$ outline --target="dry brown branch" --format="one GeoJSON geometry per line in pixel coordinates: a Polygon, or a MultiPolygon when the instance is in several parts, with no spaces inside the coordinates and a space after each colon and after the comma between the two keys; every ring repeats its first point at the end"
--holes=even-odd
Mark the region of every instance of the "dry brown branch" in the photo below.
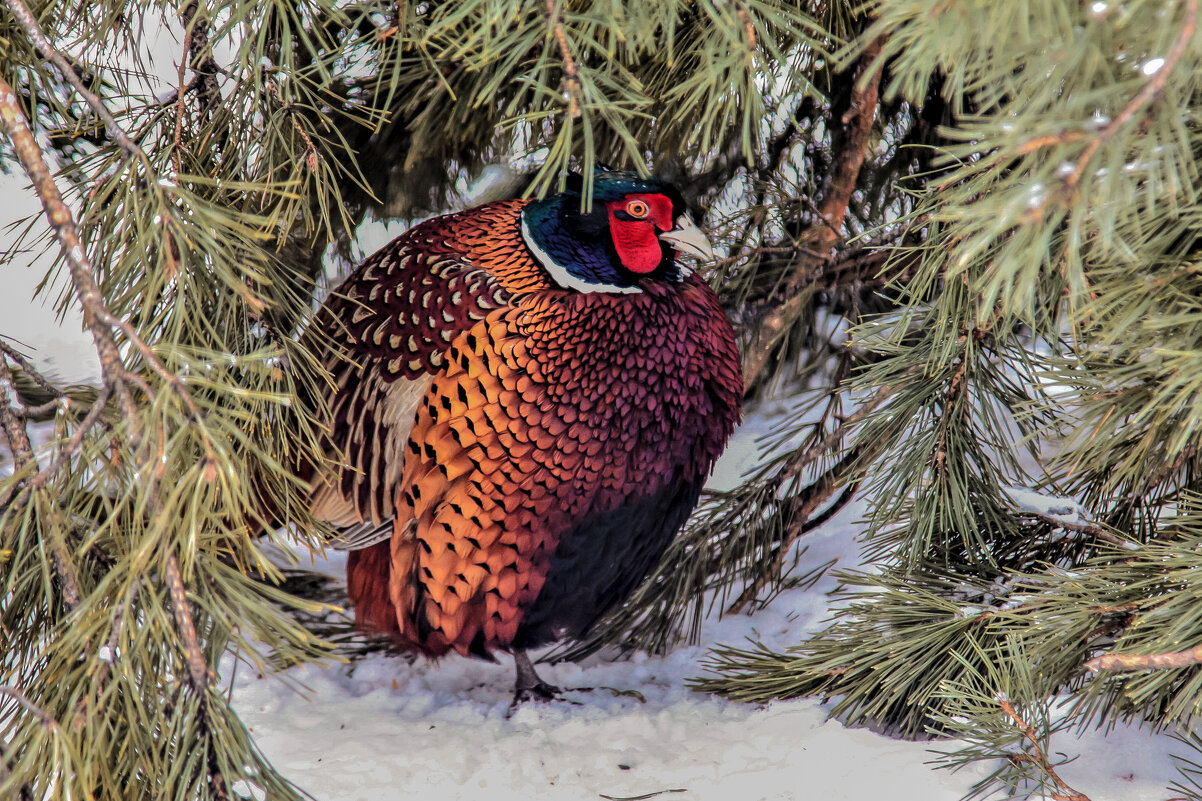
{"type": "Polygon", "coordinates": [[[546,14],[563,61],[564,77],[564,87],[568,96],[570,117],[577,118],[581,117],[581,99],[582,85],[580,81],[576,62],[571,52],[564,27],[564,21],[556,0],[546,0],[546,14]]]}
{"type": "Polygon", "coordinates": [[[1170,74],[1184,54],[1197,29],[1198,10],[1199,0],[1187,0],[1185,15],[1178,36],[1160,68],[1122,110],[1086,146],[1071,172],[1064,181],[1070,193],[1076,190],[1089,163],[1100,148],[1117,134],[1119,130],[1129,122],[1141,108],[1163,89],[1170,74]]]}
{"type": "Polygon", "coordinates": [[[5,0],[6,4],[40,53],[57,67],[65,79],[85,101],[95,114],[101,119],[109,136],[131,157],[145,158],[141,150],[125,133],[105,106],[100,98],[89,90],[66,58],[55,49],[39,26],[36,18],[22,0],[5,0]]]}
{"type": "MultiPolygon", "coordinates": [[[[855,83],[850,106],[841,121],[845,130],[842,150],[837,154],[833,169],[826,183],[823,202],[818,211],[819,222],[807,233],[806,246],[821,254],[824,262],[840,239],[840,232],[866,155],[873,123],[876,115],[881,71],[871,69],[881,51],[881,39],[876,39],[866,47],[857,65],[855,83]]],[[[799,257],[784,284],[782,300],[759,324],[744,352],[743,369],[745,385],[753,387],[766,367],[781,336],[794,324],[803,304],[800,292],[810,280],[815,268],[815,259],[799,257]]]]}
{"type": "Polygon", "coordinates": [[[1091,672],[1110,671],[1129,671],[1173,669],[1202,664],[1202,645],[1190,649],[1177,652],[1140,655],[1136,654],[1109,654],[1093,658],[1085,663],[1086,670],[1091,672]]]}
{"type": "Polygon", "coordinates": [[[1069,786],[1059,775],[1044,753],[1037,736],[1033,729],[1018,713],[1009,700],[1003,698],[998,701],[1000,708],[1016,724],[1030,744],[1030,752],[1011,756],[1014,759],[1028,762],[1035,765],[1055,783],[1057,790],[1048,795],[1054,801],[1091,801],[1088,797],[1069,786]]]}

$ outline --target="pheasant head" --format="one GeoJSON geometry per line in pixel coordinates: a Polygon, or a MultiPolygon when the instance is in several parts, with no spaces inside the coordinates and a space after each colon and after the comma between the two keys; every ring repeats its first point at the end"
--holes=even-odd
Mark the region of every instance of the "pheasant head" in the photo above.
{"type": "Polygon", "coordinates": [[[714,255],[704,234],[690,221],[684,200],[676,189],[664,181],[623,172],[598,172],[593,179],[591,210],[581,211],[581,181],[569,186],[568,191],[529,203],[522,211],[522,236],[544,269],[560,287],[586,292],[630,293],[640,291],[638,284],[643,278],[678,283],[685,273],[675,260],[679,251],[711,259],[714,255]]]}

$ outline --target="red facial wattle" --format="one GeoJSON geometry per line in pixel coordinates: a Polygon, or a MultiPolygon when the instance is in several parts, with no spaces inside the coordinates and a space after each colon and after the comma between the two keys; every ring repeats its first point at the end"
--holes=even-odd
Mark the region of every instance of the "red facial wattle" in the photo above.
{"type": "Polygon", "coordinates": [[[627,270],[639,274],[653,273],[663,261],[663,249],[658,233],[671,230],[674,226],[672,203],[665,195],[645,193],[628,194],[623,199],[607,203],[611,236],[614,247],[622,264],[627,270]]]}

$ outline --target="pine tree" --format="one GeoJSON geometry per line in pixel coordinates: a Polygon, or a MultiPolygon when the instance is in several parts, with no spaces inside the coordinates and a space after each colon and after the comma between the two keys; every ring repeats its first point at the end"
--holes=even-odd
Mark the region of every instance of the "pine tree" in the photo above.
{"type": "MultiPolygon", "coordinates": [[[[956,734],[968,742],[947,764],[1005,757],[975,793],[1084,799],[1057,774],[1047,741],[1059,729],[1129,720],[1186,732],[1196,721],[1202,678],[1202,621],[1195,593],[1202,518],[1198,455],[1202,330],[1198,272],[1199,61],[1198,2],[991,3],[879,0],[864,10],[872,24],[835,57],[845,65],[877,50],[884,124],[889,102],[941,103],[947,112],[934,171],[905,186],[915,200],[911,211],[875,224],[907,231],[882,250],[897,308],[859,320],[847,338],[864,356],[844,388],[869,408],[840,452],[856,463],[851,475],[871,505],[866,544],[872,569],[843,574],[843,598],[825,629],[783,654],[759,647],[719,649],[697,687],[749,702],[808,694],[833,698],[836,717],[913,736],[956,734]]],[[[1199,798],[1196,772],[1185,767],[1179,793],[1199,798]]]]}

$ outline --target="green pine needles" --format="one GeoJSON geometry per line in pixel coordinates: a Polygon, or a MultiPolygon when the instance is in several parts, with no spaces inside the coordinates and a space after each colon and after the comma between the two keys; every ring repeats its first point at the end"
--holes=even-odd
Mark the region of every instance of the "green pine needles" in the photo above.
{"type": "Polygon", "coordinates": [[[837,717],[910,735],[956,734],[971,744],[948,763],[1006,756],[1008,761],[976,791],[1085,799],[1057,777],[1044,741],[1054,730],[1121,719],[1186,730],[1198,721],[1202,632],[1190,575],[1199,567],[1197,535],[1202,314],[1198,298],[1198,119],[1200,45],[1197,0],[1168,3],[938,3],[881,1],[870,7],[875,20],[844,60],[876,42],[884,54],[883,94],[916,101],[937,91],[951,112],[938,173],[917,186],[914,213],[896,223],[910,228],[913,244],[892,249],[891,263],[914,271],[895,283],[901,308],[863,320],[849,337],[869,355],[848,386],[864,394],[885,390],[889,398],[859,427],[850,447],[877,448],[878,458],[864,469],[864,493],[871,503],[867,551],[874,569],[844,574],[844,592],[827,627],[788,653],[722,648],[697,687],[747,701],[816,694],[833,698],[837,717]]]}

